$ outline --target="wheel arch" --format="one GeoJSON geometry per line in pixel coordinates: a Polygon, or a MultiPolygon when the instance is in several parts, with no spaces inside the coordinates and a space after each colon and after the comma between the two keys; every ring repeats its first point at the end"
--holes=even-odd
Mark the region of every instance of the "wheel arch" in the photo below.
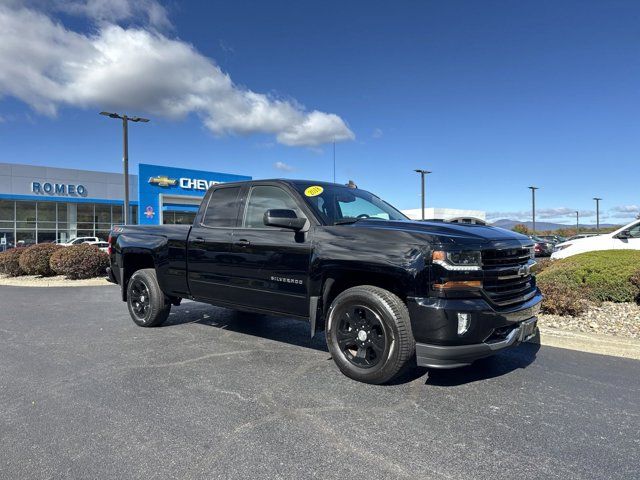
{"type": "Polygon", "coordinates": [[[157,271],[154,256],[151,250],[137,247],[129,247],[121,251],[121,276],[120,274],[121,282],[122,300],[127,301],[127,286],[130,278],[136,271],[147,268],[151,268],[157,271]]]}

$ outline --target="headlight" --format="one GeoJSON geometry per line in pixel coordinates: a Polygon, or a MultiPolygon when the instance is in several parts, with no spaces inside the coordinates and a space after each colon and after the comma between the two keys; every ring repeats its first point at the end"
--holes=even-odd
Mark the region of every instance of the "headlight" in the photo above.
{"type": "Polygon", "coordinates": [[[555,246],[554,251],[554,252],[558,252],[567,248],[571,246],[572,244],[568,243],[570,244],[564,244],[555,246]]]}
{"type": "Polygon", "coordinates": [[[467,271],[472,270],[481,270],[481,252],[477,251],[434,251],[432,255],[433,263],[441,266],[448,270],[463,270],[467,271]]]}

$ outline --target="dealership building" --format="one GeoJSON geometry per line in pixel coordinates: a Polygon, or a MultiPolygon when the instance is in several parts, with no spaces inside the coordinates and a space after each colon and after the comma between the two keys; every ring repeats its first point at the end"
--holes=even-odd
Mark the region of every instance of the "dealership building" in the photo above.
{"type": "MultiPolygon", "coordinates": [[[[18,164],[0,163],[0,250],[16,243],[26,244],[64,240],[79,236],[94,236],[106,239],[112,226],[122,223],[124,202],[124,174],[18,164]]],[[[137,173],[129,176],[130,207],[131,223],[150,225],[165,224],[190,224],[207,189],[211,184],[252,179],[247,176],[145,164],[140,164],[137,173]]]]}

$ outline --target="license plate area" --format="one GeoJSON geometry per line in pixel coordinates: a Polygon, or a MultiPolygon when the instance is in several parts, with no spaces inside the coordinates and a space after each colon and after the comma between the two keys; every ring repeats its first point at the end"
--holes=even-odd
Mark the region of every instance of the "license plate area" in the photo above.
{"type": "Polygon", "coordinates": [[[534,317],[530,319],[525,321],[520,324],[520,334],[519,339],[521,342],[525,342],[529,340],[534,337],[536,332],[537,319],[538,318],[534,317]]]}

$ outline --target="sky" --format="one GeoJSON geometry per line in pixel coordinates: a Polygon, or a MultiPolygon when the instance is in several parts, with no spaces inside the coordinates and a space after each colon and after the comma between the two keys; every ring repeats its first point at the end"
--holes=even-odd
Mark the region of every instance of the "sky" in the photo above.
{"type": "Polygon", "coordinates": [[[531,211],[530,185],[537,185],[536,219],[573,224],[578,209],[584,222],[595,222],[595,196],[601,197],[601,221],[611,223],[631,221],[640,209],[640,1],[543,1],[299,1],[0,0],[0,161],[118,172],[121,168],[121,125],[97,113],[106,110],[149,117],[150,123],[130,125],[130,162],[133,173],[140,162],[274,178],[333,179],[333,143],[335,139],[336,181],[345,183],[350,179],[402,209],[420,207],[420,179],[416,167],[433,171],[427,178],[426,206],[486,210],[489,219],[508,218],[528,221],[531,211]]]}

